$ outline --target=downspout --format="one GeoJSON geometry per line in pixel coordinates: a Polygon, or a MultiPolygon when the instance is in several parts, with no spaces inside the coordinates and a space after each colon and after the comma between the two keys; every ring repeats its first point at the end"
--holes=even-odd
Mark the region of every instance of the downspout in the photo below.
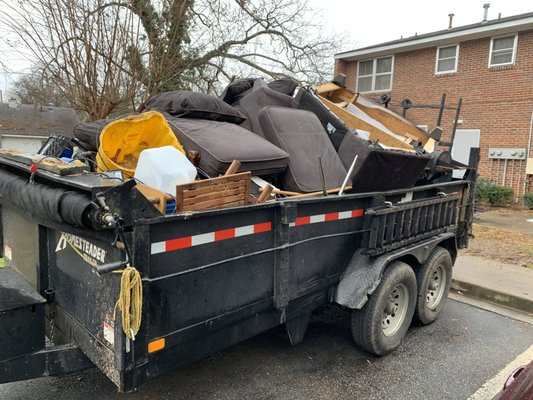
{"type": "MultiPolygon", "coordinates": [[[[531,156],[531,145],[533,126],[533,110],[532,110],[530,122],[529,133],[527,149],[526,158],[526,166],[527,164],[527,159],[532,157],[531,156]]],[[[525,195],[526,193],[527,175],[528,174],[524,173],[524,176],[523,191],[525,195]]]]}

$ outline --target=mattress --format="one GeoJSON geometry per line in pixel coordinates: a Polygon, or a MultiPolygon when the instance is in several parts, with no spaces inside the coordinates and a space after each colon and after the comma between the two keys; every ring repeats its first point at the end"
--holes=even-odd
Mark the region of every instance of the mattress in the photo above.
{"type": "Polygon", "coordinates": [[[200,152],[200,161],[199,168],[213,178],[225,172],[233,160],[237,160],[242,163],[238,172],[251,171],[253,175],[262,176],[279,174],[285,171],[288,163],[288,154],[268,141],[245,129],[232,123],[195,119],[166,117],[176,136],[186,151],[193,150],[200,152]]]}

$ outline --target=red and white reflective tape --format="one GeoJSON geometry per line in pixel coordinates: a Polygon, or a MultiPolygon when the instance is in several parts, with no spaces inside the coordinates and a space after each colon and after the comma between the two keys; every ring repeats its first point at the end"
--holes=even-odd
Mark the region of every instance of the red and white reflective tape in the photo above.
{"type": "MultiPolygon", "coordinates": [[[[178,250],[215,242],[260,233],[272,231],[272,222],[265,222],[256,224],[215,231],[202,234],[183,237],[159,242],[151,243],[151,255],[178,250]]],[[[290,228],[314,223],[336,221],[364,216],[364,210],[358,209],[331,213],[297,217],[295,222],[289,224],[290,228]]]]}
{"type": "Polygon", "coordinates": [[[191,247],[244,236],[271,231],[272,229],[272,223],[270,222],[256,224],[227,229],[196,235],[183,237],[159,242],[151,243],[151,254],[157,254],[191,247]]]}
{"type": "Polygon", "coordinates": [[[289,224],[290,227],[294,227],[316,223],[335,221],[340,220],[360,217],[364,215],[364,209],[358,209],[356,210],[352,210],[344,211],[322,214],[306,216],[298,217],[295,222],[289,224]]]}

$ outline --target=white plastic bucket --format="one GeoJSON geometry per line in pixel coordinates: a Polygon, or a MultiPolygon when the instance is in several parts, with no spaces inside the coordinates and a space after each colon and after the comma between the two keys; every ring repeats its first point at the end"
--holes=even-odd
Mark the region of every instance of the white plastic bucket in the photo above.
{"type": "Polygon", "coordinates": [[[176,185],[192,182],[198,173],[194,165],[189,161],[185,155],[172,146],[166,146],[162,147],[143,150],[140,154],[134,177],[139,181],[144,184],[174,196],[176,192],[176,185]]]}

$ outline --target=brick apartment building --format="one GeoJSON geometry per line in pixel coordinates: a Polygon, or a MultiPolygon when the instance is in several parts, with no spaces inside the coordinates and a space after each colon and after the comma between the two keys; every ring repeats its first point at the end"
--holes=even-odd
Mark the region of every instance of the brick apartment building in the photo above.
{"type": "MultiPolygon", "coordinates": [[[[335,54],[335,74],[342,73],[346,75],[347,87],[372,98],[387,94],[391,97],[390,108],[402,113],[401,100],[408,99],[415,105],[439,104],[443,93],[447,94],[447,105],[457,104],[459,96],[463,99],[462,109],[452,155],[462,162],[472,145],[481,147],[480,174],[496,183],[513,188],[517,196],[533,189],[528,183],[533,173],[531,126],[533,121],[533,12],[444,30],[379,44],[342,53],[335,54]]],[[[407,117],[416,123],[431,130],[436,125],[438,110],[413,107],[406,111],[407,117]]],[[[454,110],[446,109],[443,120],[443,141],[449,141],[455,114],[454,110]]]]}

